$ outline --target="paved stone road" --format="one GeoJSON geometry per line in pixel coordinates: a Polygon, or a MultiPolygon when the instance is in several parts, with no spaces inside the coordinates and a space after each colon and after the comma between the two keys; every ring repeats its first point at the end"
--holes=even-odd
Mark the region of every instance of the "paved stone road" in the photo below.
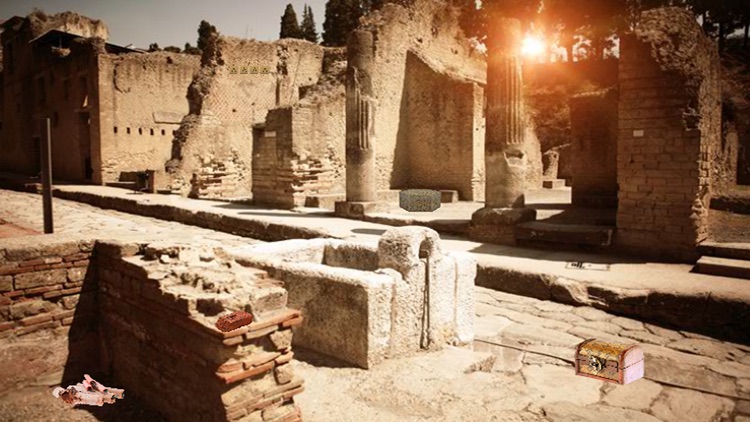
{"type": "MultiPolygon", "coordinates": [[[[412,421],[425,420],[458,421],[727,421],[750,422],[750,347],[718,341],[707,337],[667,329],[616,316],[588,307],[579,308],[477,288],[476,351],[492,353],[497,356],[493,371],[466,373],[455,359],[440,360],[440,355],[426,355],[390,361],[370,371],[365,371],[312,360],[295,362],[296,368],[305,379],[307,388],[298,400],[307,421],[412,421]],[[571,363],[574,346],[585,338],[640,342],[646,351],[646,378],[623,387],[573,375],[571,363]]],[[[209,230],[106,210],[63,200],[54,200],[58,232],[102,237],[149,236],[217,245],[238,246],[256,241],[209,230]]],[[[0,399],[0,420],[14,414],[21,420],[92,420],[96,417],[85,410],[70,409],[50,400],[47,389],[35,387],[24,400],[0,399]]],[[[0,219],[35,230],[41,230],[41,198],[36,195],[2,191],[0,195],[0,219]]]]}
{"type": "MultiPolygon", "coordinates": [[[[258,243],[258,241],[225,233],[167,221],[133,215],[111,210],[105,210],[84,204],[55,198],[53,205],[55,233],[79,234],[83,237],[110,238],[137,236],[144,236],[150,239],[163,239],[167,237],[171,240],[195,242],[211,246],[239,246],[258,243]]],[[[0,219],[16,225],[43,233],[43,222],[41,196],[39,195],[0,190],[0,219]]]]}
{"type": "Polygon", "coordinates": [[[477,314],[475,351],[493,353],[497,358],[492,372],[475,372],[465,375],[456,365],[456,358],[447,357],[425,365],[429,355],[389,362],[369,371],[316,362],[295,362],[296,370],[306,379],[306,391],[297,398],[307,421],[418,421],[422,420],[459,421],[608,421],[678,422],[727,421],[750,422],[750,346],[732,344],[685,332],[671,330],[612,315],[589,307],[575,307],[477,288],[477,314]],[[574,375],[572,360],[575,346],[584,339],[594,337],[612,341],[640,343],[646,352],[646,377],[624,387],[574,375]]]}

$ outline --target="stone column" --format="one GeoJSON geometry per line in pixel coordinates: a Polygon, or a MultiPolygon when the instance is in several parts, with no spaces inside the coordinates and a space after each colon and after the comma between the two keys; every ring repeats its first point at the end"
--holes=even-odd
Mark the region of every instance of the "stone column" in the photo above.
{"type": "Polygon", "coordinates": [[[487,97],[485,148],[485,171],[486,175],[485,200],[485,207],[474,213],[468,235],[475,240],[514,245],[513,226],[518,223],[535,220],[536,210],[524,208],[525,202],[524,197],[527,160],[525,149],[525,130],[523,105],[520,49],[522,41],[520,23],[517,19],[497,19],[494,25],[488,26],[487,97]]]}
{"type": "Polygon", "coordinates": [[[348,61],[346,79],[346,202],[336,202],[336,213],[343,216],[354,217],[361,217],[367,212],[383,212],[386,206],[377,202],[377,180],[374,130],[374,117],[376,106],[373,93],[372,80],[374,53],[374,35],[368,31],[354,31],[349,37],[347,49],[348,61]]]}

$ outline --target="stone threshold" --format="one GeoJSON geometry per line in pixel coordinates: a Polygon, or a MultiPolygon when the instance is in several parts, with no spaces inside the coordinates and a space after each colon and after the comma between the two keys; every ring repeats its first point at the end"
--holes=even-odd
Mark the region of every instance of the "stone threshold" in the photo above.
{"type": "MultiPolygon", "coordinates": [[[[508,293],[578,306],[590,306],[612,313],[742,343],[750,343],[750,286],[749,281],[690,273],[691,265],[629,262],[623,258],[571,252],[552,253],[477,243],[446,236],[443,243],[448,250],[460,250],[475,253],[479,264],[476,285],[508,293]],[[566,260],[598,262],[609,260],[621,268],[610,272],[565,269],[566,260]]],[[[208,202],[180,198],[170,205],[165,196],[140,194],[134,199],[123,197],[121,193],[97,186],[69,186],[57,186],[53,191],[55,197],[128,213],[200,227],[265,241],[275,241],[293,239],[336,238],[362,242],[376,242],[380,233],[390,227],[325,216],[286,211],[270,210],[291,221],[276,222],[239,211],[211,210],[194,210],[181,207],[178,203],[189,201],[204,204],[208,202]],[[312,227],[308,218],[326,221],[325,228],[312,227]],[[377,229],[354,229],[345,234],[349,226],[358,227],[364,223],[377,229]]],[[[18,189],[19,185],[0,180],[0,186],[29,192],[28,188],[18,189]]]]}

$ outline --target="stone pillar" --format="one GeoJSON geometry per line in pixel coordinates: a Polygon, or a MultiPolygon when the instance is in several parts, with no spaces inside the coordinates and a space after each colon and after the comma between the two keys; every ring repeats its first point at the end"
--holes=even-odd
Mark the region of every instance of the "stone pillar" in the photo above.
{"type": "Polygon", "coordinates": [[[346,202],[336,202],[336,214],[349,217],[361,217],[367,212],[376,212],[385,211],[385,205],[377,202],[377,180],[374,130],[374,117],[376,106],[373,94],[372,78],[374,55],[374,35],[368,31],[354,31],[349,37],[347,49],[348,63],[346,78],[346,202]]]}
{"type": "Polygon", "coordinates": [[[525,202],[524,198],[527,161],[525,150],[525,132],[523,104],[520,49],[522,41],[520,22],[515,19],[498,19],[496,23],[488,28],[487,97],[485,148],[485,166],[486,180],[485,207],[474,213],[468,235],[475,240],[514,245],[513,226],[518,223],[535,220],[536,211],[524,208],[525,202]]]}

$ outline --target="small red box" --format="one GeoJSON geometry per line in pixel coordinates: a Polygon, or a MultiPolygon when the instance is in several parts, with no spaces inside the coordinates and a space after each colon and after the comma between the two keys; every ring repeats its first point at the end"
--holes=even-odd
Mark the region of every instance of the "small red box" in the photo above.
{"type": "Polygon", "coordinates": [[[223,332],[228,332],[249,324],[251,323],[253,319],[252,315],[243,311],[236,311],[226,315],[221,316],[215,325],[217,329],[223,332]]]}

